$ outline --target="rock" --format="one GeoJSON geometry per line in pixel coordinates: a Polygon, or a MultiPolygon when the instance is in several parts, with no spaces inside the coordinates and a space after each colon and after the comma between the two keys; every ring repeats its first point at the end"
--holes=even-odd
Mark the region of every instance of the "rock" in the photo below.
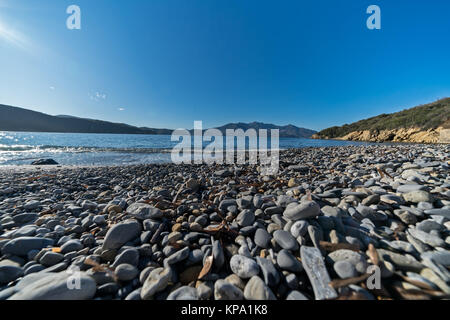
{"type": "Polygon", "coordinates": [[[58,164],[55,160],[51,159],[41,159],[34,161],[30,164],[33,165],[58,165],[58,164]]]}
{"type": "Polygon", "coordinates": [[[150,272],[149,276],[148,276],[143,285],[141,292],[141,299],[145,300],[149,300],[153,297],[155,293],[162,291],[168,286],[169,282],[172,277],[172,272],[170,268],[157,268],[150,272]]]}
{"type": "Polygon", "coordinates": [[[431,246],[436,247],[445,247],[445,241],[443,240],[439,237],[423,231],[414,229],[415,228],[409,228],[408,231],[412,237],[413,237],[431,246]]]}
{"type": "Polygon", "coordinates": [[[287,295],[286,300],[310,300],[307,297],[300,292],[295,290],[293,290],[287,295]]]}
{"type": "Polygon", "coordinates": [[[134,266],[138,266],[139,258],[139,251],[134,248],[130,248],[123,251],[118,255],[116,256],[112,265],[111,264],[112,269],[117,267],[121,264],[129,264],[134,266]]]}
{"type": "Polygon", "coordinates": [[[270,289],[264,282],[261,278],[257,276],[253,276],[247,283],[244,290],[244,296],[246,300],[276,300],[276,299],[273,293],[270,289]]]}
{"type": "Polygon", "coordinates": [[[131,240],[135,238],[140,234],[141,230],[141,225],[137,221],[133,220],[127,220],[118,224],[117,224],[110,228],[105,237],[103,244],[103,250],[112,249],[118,249],[122,247],[126,243],[131,240]]]}
{"type": "Polygon", "coordinates": [[[67,272],[62,272],[58,273],[46,273],[44,277],[28,284],[21,289],[7,300],[88,300],[94,297],[96,290],[96,283],[94,279],[82,272],[75,275],[67,272]]]}
{"type": "Polygon", "coordinates": [[[353,278],[358,276],[358,272],[356,270],[355,266],[351,263],[348,261],[344,260],[342,261],[338,261],[334,263],[333,267],[335,271],[341,279],[353,278]]]}
{"type": "Polygon", "coordinates": [[[278,253],[277,258],[277,263],[280,268],[284,270],[290,271],[296,273],[303,271],[303,269],[302,265],[288,250],[284,249],[278,253]]]}
{"type": "Polygon", "coordinates": [[[409,193],[409,192],[425,190],[427,189],[426,186],[421,185],[417,184],[407,184],[403,185],[400,185],[397,189],[396,191],[399,193],[409,193]]]}
{"type": "Polygon", "coordinates": [[[132,280],[137,277],[139,273],[138,269],[134,266],[129,264],[121,264],[115,269],[115,273],[119,281],[128,281],[132,280]]]}
{"type": "Polygon", "coordinates": [[[255,219],[255,216],[253,211],[249,209],[245,209],[237,216],[236,221],[241,227],[246,227],[252,225],[255,219]]]}
{"type": "Polygon", "coordinates": [[[315,217],[319,215],[320,213],[320,207],[316,202],[312,201],[306,201],[299,204],[292,203],[288,205],[283,214],[287,219],[294,221],[302,219],[306,219],[315,217]]]}
{"type": "MultiPolygon", "coordinates": [[[[30,211],[32,211],[37,209],[41,206],[41,202],[37,200],[29,200],[31,201],[27,201],[24,205],[25,210],[30,211]]],[[[32,220],[31,218],[30,220],[32,220]]]]}
{"type": "Polygon", "coordinates": [[[278,230],[274,232],[274,238],[278,245],[284,249],[289,250],[297,250],[299,246],[298,242],[296,240],[289,232],[282,230],[278,230]]]}
{"type": "Polygon", "coordinates": [[[0,266],[0,285],[8,284],[10,282],[15,280],[23,275],[23,269],[19,267],[15,266],[0,266]]]}
{"type": "Polygon", "coordinates": [[[254,238],[255,244],[262,248],[268,248],[269,246],[270,241],[272,237],[270,235],[265,229],[261,228],[260,228],[256,230],[254,238]]]}
{"type": "Polygon", "coordinates": [[[214,296],[215,300],[243,300],[244,296],[243,292],[238,288],[232,284],[220,279],[215,282],[214,289],[214,296]]]}
{"type": "Polygon", "coordinates": [[[48,238],[34,237],[19,237],[8,242],[3,246],[2,251],[3,254],[10,254],[20,256],[27,256],[28,252],[32,250],[40,250],[45,247],[52,246],[54,242],[53,240],[48,238]]]}
{"type": "Polygon", "coordinates": [[[71,252],[78,251],[82,249],[83,249],[83,245],[79,240],[75,239],[65,242],[61,247],[61,253],[65,254],[71,252]]]}
{"type": "Polygon", "coordinates": [[[270,287],[275,287],[280,281],[280,277],[279,273],[273,264],[271,260],[259,257],[255,257],[258,264],[261,269],[264,278],[264,282],[270,287]]]}
{"type": "Polygon", "coordinates": [[[427,202],[431,203],[434,201],[432,195],[429,193],[425,191],[421,190],[416,190],[418,191],[413,191],[401,194],[406,202],[415,203],[423,202],[427,202]]]}
{"type": "Polygon", "coordinates": [[[182,284],[188,284],[193,281],[194,281],[198,278],[199,274],[202,269],[202,266],[192,266],[182,271],[179,276],[179,279],[182,284]]]}
{"type": "Polygon", "coordinates": [[[340,249],[330,253],[327,257],[334,263],[335,263],[339,261],[346,261],[352,264],[358,272],[362,274],[367,272],[367,262],[366,260],[361,254],[351,250],[344,249],[340,249]]]}
{"type": "Polygon", "coordinates": [[[179,250],[166,259],[166,263],[169,265],[175,264],[188,258],[190,250],[189,247],[182,248],[184,249],[179,250]]]}
{"type": "Polygon", "coordinates": [[[219,240],[215,240],[213,243],[213,251],[212,249],[213,257],[213,262],[216,269],[219,270],[224,265],[225,261],[224,252],[219,240]]]}
{"type": "Polygon", "coordinates": [[[246,279],[256,275],[259,273],[259,267],[257,263],[253,260],[247,257],[240,255],[235,255],[231,258],[230,262],[230,266],[232,271],[241,278],[246,279]]]}
{"type": "Polygon", "coordinates": [[[150,205],[145,203],[134,203],[128,207],[126,211],[133,217],[140,220],[153,219],[159,219],[163,217],[163,213],[161,210],[150,205]]]}
{"type": "Polygon", "coordinates": [[[47,267],[50,267],[55,265],[59,263],[64,260],[64,255],[62,255],[62,254],[49,251],[48,251],[40,258],[39,262],[43,265],[47,267]]]}
{"type": "Polygon", "coordinates": [[[308,231],[308,226],[309,226],[308,222],[304,220],[300,220],[293,223],[290,229],[291,234],[294,238],[298,238],[300,236],[305,236],[308,231]]]}
{"type": "Polygon", "coordinates": [[[302,246],[300,250],[301,254],[302,264],[307,274],[313,288],[316,300],[334,299],[338,296],[336,292],[329,284],[331,280],[324,264],[322,255],[318,249],[314,247],[310,247],[302,246]]]}
{"type": "Polygon", "coordinates": [[[190,179],[186,182],[186,188],[190,189],[195,192],[196,191],[198,190],[200,186],[199,182],[195,179],[192,178],[190,179]]]}
{"type": "Polygon", "coordinates": [[[199,300],[199,297],[198,292],[195,288],[187,286],[182,286],[169,294],[169,295],[166,300],[199,300]]]}
{"type": "Polygon", "coordinates": [[[419,272],[425,267],[420,263],[412,256],[408,254],[401,254],[395,253],[391,251],[383,249],[377,249],[377,251],[379,258],[385,261],[393,263],[397,268],[409,271],[419,272]]]}

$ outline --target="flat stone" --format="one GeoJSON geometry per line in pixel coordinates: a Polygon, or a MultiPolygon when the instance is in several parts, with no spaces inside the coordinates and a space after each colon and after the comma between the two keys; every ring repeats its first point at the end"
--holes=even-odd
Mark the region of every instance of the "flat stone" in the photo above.
{"type": "Polygon", "coordinates": [[[40,259],[39,262],[43,265],[47,267],[50,267],[55,265],[59,263],[64,260],[64,255],[62,255],[62,254],[49,251],[50,252],[46,252],[40,259]]]}
{"type": "Polygon", "coordinates": [[[167,264],[170,265],[175,264],[188,258],[190,250],[189,247],[182,248],[184,249],[179,250],[166,259],[167,264]]]}
{"type": "Polygon", "coordinates": [[[244,290],[244,296],[246,300],[276,300],[275,296],[271,290],[264,282],[261,278],[257,276],[253,276],[247,283],[244,290]]]}
{"type": "Polygon", "coordinates": [[[284,270],[290,271],[296,273],[303,271],[303,267],[302,265],[291,252],[285,249],[283,249],[278,253],[277,258],[277,263],[280,268],[284,270]]]}
{"type": "Polygon", "coordinates": [[[191,300],[199,300],[199,297],[197,289],[192,287],[186,286],[182,286],[169,294],[169,295],[166,300],[186,300],[184,301],[191,300]]]}
{"type": "Polygon", "coordinates": [[[141,231],[141,225],[137,221],[133,220],[127,220],[115,225],[109,229],[105,237],[103,244],[103,250],[110,249],[118,249],[122,247],[127,242],[138,237],[141,231]]]}
{"type": "Polygon", "coordinates": [[[338,261],[334,263],[333,267],[335,271],[341,279],[353,278],[358,276],[358,272],[356,270],[355,266],[351,263],[348,261],[344,260],[342,261],[338,261]]]}
{"type": "Polygon", "coordinates": [[[88,300],[93,298],[96,292],[96,283],[94,279],[82,272],[78,273],[75,282],[72,274],[67,272],[61,272],[59,273],[45,273],[44,277],[28,284],[22,288],[20,288],[18,292],[11,296],[8,300],[88,300]]]}
{"type": "Polygon", "coordinates": [[[144,283],[141,292],[141,300],[148,300],[152,298],[155,293],[162,291],[168,286],[169,282],[172,277],[172,272],[171,268],[159,268],[152,270],[147,278],[144,283]]]}
{"type": "Polygon", "coordinates": [[[163,213],[161,210],[150,205],[145,203],[133,203],[128,207],[126,211],[132,216],[137,219],[141,220],[152,219],[158,219],[163,217],[163,213]]]}
{"type": "Polygon", "coordinates": [[[426,244],[427,244],[434,247],[445,247],[446,245],[444,240],[439,237],[423,231],[412,228],[411,228],[407,230],[410,234],[410,235],[426,244]]]}
{"type": "Polygon", "coordinates": [[[0,266],[0,285],[7,284],[10,282],[15,280],[23,275],[23,269],[17,266],[0,266]]]}
{"type": "Polygon", "coordinates": [[[363,255],[360,254],[354,251],[345,249],[341,249],[330,253],[327,257],[334,263],[335,263],[339,261],[346,261],[352,264],[358,272],[362,274],[367,272],[367,262],[363,255]]]}
{"type": "Polygon", "coordinates": [[[245,209],[237,216],[235,221],[237,222],[239,226],[244,227],[250,226],[254,223],[255,219],[255,215],[253,211],[249,209],[245,209]]]}
{"type": "Polygon", "coordinates": [[[382,249],[376,249],[380,259],[393,263],[395,267],[401,269],[409,271],[419,272],[425,267],[412,256],[408,254],[399,254],[388,250],[382,249]]]}
{"type": "Polygon", "coordinates": [[[296,240],[289,232],[282,230],[278,230],[274,232],[274,238],[278,245],[284,249],[291,250],[297,250],[299,246],[298,242],[296,240]]]}
{"type": "Polygon", "coordinates": [[[255,244],[262,248],[268,248],[270,243],[270,241],[272,238],[268,232],[264,229],[262,228],[258,228],[255,233],[254,240],[255,244]]]}
{"type": "Polygon", "coordinates": [[[260,257],[256,257],[256,260],[258,264],[261,269],[264,279],[264,282],[270,287],[275,287],[280,281],[280,276],[278,271],[273,264],[271,260],[264,258],[260,257]]]}
{"type": "Polygon", "coordinates": [[[300,236],[305,236],[308,231],[308,229],[309,223],[306,221],[304,220],[300,220],[293,223],[290,229],[291,234],[294,238],[298,238],[300,236]]]}
{"type": "Polygon", "coordinates": [[[83,245],[79,240],[75,239],[65,242],[61,247],[61,253],[65,254],[67,253],[81,250],[84,246],[83,245]]]}
{"type": "Polygon", "coordinates": [[[214,296],[215,300],[243,300],[244,296],[243,291],[238,288],[232,284],[221,279],[220,279],[215,282],[214,289],[214,296]]]}
{"type": "Polygon", "coordinates": [[[54,240],[48,238],[32,237],[20,237],[9,241],[3,246],[2,251],[3,254],[9,254],[21,256],[27,256],[28,252],[32,250],[40,250],[46,247],[54,245],[54,240]]]}
{"type": "Polygon", "coordinates": [[[306,219],[315,217],[320,214],[320,206],[316,202],[312,201],[306,201],[299,204],[292,203],[287,206],[283,214],[283,216],[290,220],[294,221],[302,219],[306,219]]]}
{"type": "Polygon", "coordinates": [[[313,288],[316,300],[334,299],[338,296],[336,292],[329,284],[331,280],[328,273],[324,263],[323,258],[320,252],[317,248],[313,247],[301,246],[300,250],[301,254],[302,264],[307,274],[313,288]]]}
{"type": "Polygon", "coordinates": [[[250,278],[253,276],[258,274],[260,270],[258,265],[254,260],[244,256],[240,255],[235,255],[231,258],[230,262],[230,266],[232,271],[241,278],[244,279],[250,278]]]}

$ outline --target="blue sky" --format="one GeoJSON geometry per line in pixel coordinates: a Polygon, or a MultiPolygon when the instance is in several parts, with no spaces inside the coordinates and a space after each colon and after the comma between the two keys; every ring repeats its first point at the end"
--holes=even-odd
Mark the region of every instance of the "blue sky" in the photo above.
{"type": "Polygon", "coordinates": [[[13,105],[53,114],[67,114],[152,127],[191,128],[194,120],[202,120],[207,128],[231,122],[261,121],[278,124],[290,124],[315,129],[348,123],[383,113],[390,113],[450,95],[450,0],[415,1],[405,0],[280,1],[250,0],[70,0],[0,0],[0,103],[13,105]],[[81,9],[81,30],[67,30],[66,25],[66,7],[76,3],[81,9]],[[381,30],[369,30],[366,26],[366,7],[376,3],[381,9],[381,30]]]}

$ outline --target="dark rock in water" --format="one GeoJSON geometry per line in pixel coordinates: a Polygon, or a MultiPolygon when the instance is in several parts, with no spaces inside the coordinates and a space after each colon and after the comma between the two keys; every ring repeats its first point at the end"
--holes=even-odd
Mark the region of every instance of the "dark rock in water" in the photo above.
{"type": "Polygon", "coordinates": [[[58,164],[55,160],[51,159],[41,159],[34,161],[30,164],[33,165],[58,165],[58,164]]]}
{"type": "Polygon", "coordinates": [[[329,284],[331,280],[328,273],[324,263],[323,258],[319,250],[314,247],[310,247],[302,246],[300,250],[301,254],[302,264],[309,278],[314,291],[316,301],[317,300],[333,299],[337,298],[337,293],[329,284]]]}

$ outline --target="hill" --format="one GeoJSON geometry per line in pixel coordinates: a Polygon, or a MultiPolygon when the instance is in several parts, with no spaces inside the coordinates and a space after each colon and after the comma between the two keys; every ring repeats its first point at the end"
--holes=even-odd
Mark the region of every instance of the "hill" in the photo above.
{"type": "Polygon", "coordinates": [[[321,131],[313,136],[313,138],[324,139],[354,140],[363,141],[371,141],[382,142],[386,141],[403,142],[412,142],[429,143],[444,142],[442,136],[448,134],[447,129],[450,129],[450,98],[446,98],[427,104],[418,106],[398,112],[390,114],[384,114],[341,126],[335,126],[321,131]]]}
{"type": "Polygon", "coordinates": [[[172,130],[164,129],[140,128],[121,123],[116,123],[105,121],[82,118],[64,115],[54,116],[43,113],[21,108],[4,105],[0,105],[0,130],[7,131],[40,132],[80,133],[96,133],[119,134],[171,134],[172,130]]]}

